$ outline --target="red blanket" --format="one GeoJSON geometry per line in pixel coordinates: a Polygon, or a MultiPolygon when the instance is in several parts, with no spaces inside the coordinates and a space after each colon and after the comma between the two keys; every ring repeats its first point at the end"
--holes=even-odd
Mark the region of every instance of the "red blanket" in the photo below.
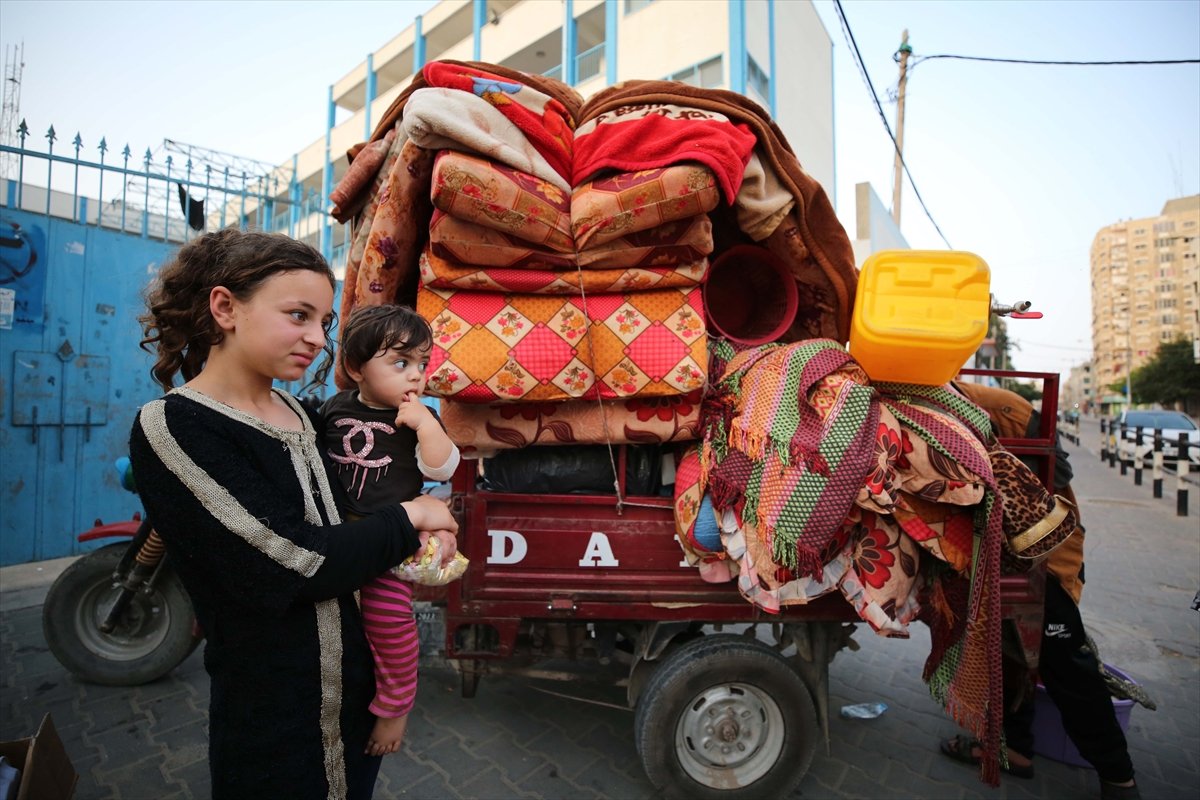
{"type": "Polygon", "coordinates": [[[650,104],[623,106],[598,115],[579,127],[575,134],[572,184],[577,186],[601,170],[610,169],[633,172],[687,162],[698,162],[712,169],[728,204],[734,203],[756,141],[755,134],[743,123],[735,124],[718,112],[683,106],[650,104]]]}

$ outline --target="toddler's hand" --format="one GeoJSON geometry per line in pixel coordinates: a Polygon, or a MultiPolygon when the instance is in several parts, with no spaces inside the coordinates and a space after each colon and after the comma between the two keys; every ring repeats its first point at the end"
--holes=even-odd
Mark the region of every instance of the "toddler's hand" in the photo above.
{"type": "Polygon", "coordinates": [[[408,392],[398,405],[395,425],[409,428],[417,432],[423,425],[433,421],[433,416],[429,408],[420,401],[419,395],[415,392],[408,392]]]}
{"type": "Polygon", "coordinates": [[[401,504],[405,509],[413,526],[419,530],[430,531],[444,530],[450,532],[452,536],[458,529],[458,523],[445,502],[429,495],[421,495],[413,500],[401,504]]]}

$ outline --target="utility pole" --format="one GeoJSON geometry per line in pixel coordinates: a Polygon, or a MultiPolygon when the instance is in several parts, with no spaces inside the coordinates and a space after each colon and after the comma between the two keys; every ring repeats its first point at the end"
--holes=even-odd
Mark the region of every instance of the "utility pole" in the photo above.
{"type": "Polygon", "coordinates": [[[901,216],[901,199],[903,167],[902,160],[905,106],[907,71],[907,61],[912,52],[912,48],[908,43],[908,30],[904,29],[902,36],[902,41],[896,56],[899,63],[900,73],[898,88],[898,97],[895,139],[896,150],[894,164],[894,177],[892,211],[895,224],[899,228],[901,216]]]}

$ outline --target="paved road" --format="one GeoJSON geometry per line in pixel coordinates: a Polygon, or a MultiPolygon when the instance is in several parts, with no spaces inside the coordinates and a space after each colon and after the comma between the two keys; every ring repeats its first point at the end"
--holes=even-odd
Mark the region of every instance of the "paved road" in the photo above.
{"type": "MultiPolygon", "coordinates": [[[[1144,798],[1200,797],[1200,616],[1189,607],[1200,580],[1200,525],[1195,495],[1190,518],[1176,518],[1173,494],[1160,501],[1101,463],[1085,432],[1083,447],[1069,445],[1077,475],[1075,484],[1089,529],[1084,614],[1106,660],[1133,676],[1158,700],[1158,712],[1134,708],[1128,737],[1144,798]]],[[[623,692],[582,683],[563,684],[485,677],[474,700],[460,698],[455,674],[434,668],[424,670],[417,706],[404,752],[386,758],[376,798],[654,798],[659,796],[644,776],[632,742],[632,712],[549,694],[556,691],[619,706],[623,692]]],[[[169,677],[133,690],[79,684],[57,664],[44,646],[37,595],[8,588],[16,573],[11,568],[0,572],[0,741],[29,734],[45,712],[51,711],[80,777],[77,798],[160,799],[208,798],[206,754],[208,683],[197,652],[169,677]]],[[[936,754],[937,739],[956,731],[927,693],[918,675],[928,650],[928,635],[917,625],[911,641],[883,640],[860,628],[858,652],[842,652],[831,665],[831,706],[883,699],[891,708],[871,722],[832,719],[830,751],[818,753],[795,798],[1097,798],[1095,774],[1039,757],[1032,782],[1006,777],[998,790],[979,783],[973,771],[936,754]]]]}

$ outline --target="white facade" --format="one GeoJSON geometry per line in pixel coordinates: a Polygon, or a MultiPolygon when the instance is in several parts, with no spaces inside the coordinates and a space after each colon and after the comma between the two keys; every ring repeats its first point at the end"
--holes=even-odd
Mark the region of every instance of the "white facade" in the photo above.
{"type": "MultiPolygon", "coordinates": [[[[444,59],[486,61],[530,73],[552,75],[573,85],[585,98],[618,81],[633,79],[673,79],[745,93],[773,114],[804,168],[834,196],[834,155],[832,42],[810,0],[443,0],[329,86],[329,130],[280,169],[294,172],[303,192],[314,190],[326,198],[348,165],[345,153],[349,147],[364,140],[423,63],[444,59]]],[[[339,264],[345,231],[325,222],[321,246],[339,264]]]]}

